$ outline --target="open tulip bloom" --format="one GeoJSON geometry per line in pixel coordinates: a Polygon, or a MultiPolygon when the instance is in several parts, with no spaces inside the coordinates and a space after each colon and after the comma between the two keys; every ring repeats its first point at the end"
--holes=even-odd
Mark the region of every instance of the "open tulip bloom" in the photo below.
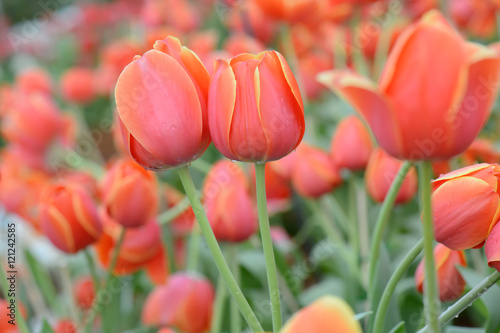
{"type": "Polygon", "coordinates": [[[187,333],[273,333],[500,332],[500,142],[499,121],[500,51],[499,0],[399,1],[349,0],[155,0],[61,1],[57,6],[39,1],[44,21],[28,0],[6,1],[0,15],[0,232],[0,333],[107,333],[130,332],[187,333]]]}

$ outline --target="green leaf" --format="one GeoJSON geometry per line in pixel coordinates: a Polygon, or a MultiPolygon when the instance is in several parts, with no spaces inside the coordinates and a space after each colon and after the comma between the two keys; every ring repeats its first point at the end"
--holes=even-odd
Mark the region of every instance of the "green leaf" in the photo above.
{"type": "Polygon", "coordinates": [[[364,318],[369,316],[373,314],[373,311],[368,311],[364,312],[356,314],[354,318],[358,321],[362,320],[364,318]]]}
{"type": "Polygon", "coordinates": [[[46,302],[50,308],[55,309],[59,309],[60,303],[57,299],[57,293],[55,288],[49,275],[33,256],[27,249],[25,255],[29,268],[33,278],[39,289],[43,295],[46,302]]]}
{"type": "Polygon", "coordinates": [[[405,323],[402,321],[392,329],[389,333],[405,333],[405,323]]]}
{"type": "Polygon", "coordinates": [[[53,329],[51,327],[46,320],[47,319],[44,319],[40,333],[54,333],[53,329]]]}
{"type": "Polygon", "coordinates": [[[450,326],[446,328],[445,333],[484,333],[484,329],[480,328],[464,327],[454,326],[450,326]]]}

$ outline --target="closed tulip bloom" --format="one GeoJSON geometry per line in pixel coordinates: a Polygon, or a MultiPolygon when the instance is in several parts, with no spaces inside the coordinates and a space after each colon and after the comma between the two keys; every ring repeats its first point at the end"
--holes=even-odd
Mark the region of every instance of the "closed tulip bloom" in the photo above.
{"type": "MultiPolygon", "coordinates": [[[[434,250],[435,265],[437,274],[437,279],[439,283],[439,297],[441,301],[446,302],[452,301],[459,298],[464,292],[466,284],[464,279],[456,266],[461,266],[465,267],[467,264],[465,255],[463,251],[454,251],[439,243],[434,250]]],[[[423,293],[425,274],[424,260],[419,265],[416,271],[415,276],[416,287],[419,292],[423,293]]]]}
{"type": "Polygon", "coordinates": [[[153,49],[138,57],[125,68],[118,79],[115,93],[118,115],[124,141],[131,155],[139,164],[149,169],[164,169],[178,167],[189,163],[199,157],[206,149],[211,142],[207,120],[207,95],[210,77],[202,63],[194,53],[181,45],[178,39],[169,36],[166,40],[156,42],[153,49]]]}
{"type": "Polygon", "coordinates": [[[94,203],[90,195],[85,192],[80,186],[75,186],[68,184],[54,184],[47,187],[42,195],[40,206],[40,222],[42,231],[58,249],[68,253],[75,253],[98,240],[102,231],[101,223],[94,203]]]}
{"type": "Polygon", "coordinates": [[[266,51],[257,55],[247,54],[241,54],[227,61],[219,59],[216,63],[215,71],[210,85],[208,111],[210,131],[215,146],[223,155],[232,160],[252,162],[265,162],[280,159],[294,150],[302,139],[305,128],[303,103],[297,83],[288,65],[282,55],[275,51],[266,51]]]}
{"type": "Polygon", "coordinates": [[[332,138],[330,151],[333,163],[340,169],[345,168],[351,170],[356,170],[365,169],[373,149],[373,144],[368,130],[359,118],[355,116],[350,116],[345,118],[339,123],[335,132],[332,138]]]}
{"type": "Polygon", "coordinates": [[[54,333],[78,333],[77,327],[76,326],[71,319],[61,319],[54,328],[54,333]]]}
{"type": "Polygon", "coordinates": [[[62,76],[61,81],[61,88],[63,96],[67,101],[78,103],[87,103],[93,100],[96,95],[96,85],[93,72],[90,68],[78,67],[68,69],[62,76]]]}
{"type": "Polygon", "coordinates": [[[316,198],[321,196],[331,191],[342,183],[338,169],[334,166],[327,152],[321,149],[310,146],[303,143],[297,150],[292,172],[292,185],[299,194],[305,197],[316,198]]]}
{"type": "Polygon", "coordinates": [[[129,228],[135,228],[143,225],[156,215],[158,207],[157,186],[157,182],[155,177],[151,172],[147,171],[130,159],[123,159],[116,162],[107,173],[102,183],[101,188],[103,205],[110,216],[123,226],[129,228]]]}
{"type": "Polygon", "coordinates": [[[81,310],[87,310],[91,308],[93,304],[95,296],[95,290],[93,281],[90,276],[86,276],[79,278],[76,282],[74,286],[74,296],[76,303],[81,310]]]}
{"type": "Polygon", "coordinates": [[[320,298],[308,306],[297,312],[286,324],[279,333],[303,333],[307,332],[322,333],[338,332],[347,333],[363,333],[359,323],[355,318],[355,314],[346,302],[338,297],[330,296],[325,296],[320,298]]]}
{"type": "Polygon", "coordinates": [[[485,248],[485,253],[488,261],[488,265],[494,268],[500,272],[500,224],[496,224],[496,225],[492,230],[489,236],[486,241],[485,248]]]}
{"type": "Polygon", "coordinates": [[[494,226],[500,218],[500,209],[499,184],[500,166],[482,163],[456,170],[441,176],[432,182],[433,190],[432,197],[435,237],[437,241],[454,250],[462,250],[481,246],[488,236],[494,226]]]}
{"type": "Polygon", "coordinates": [[[431,11],[423,16],[419,21],[405,29],[394,45],[383,72],[378,86],[366,79],[347,71],[336,71],[322,74],[320,80],[349,101],[368,123],[381,147],[394,157],[412,160],[431,159],[446,159],[461,153],[471,144],[488,118],[493,103],[496,99],[500,74],[500,56],[494,49],[465,41],[456,31],[451,28],[439,12],[431,11]]]}
{"type": "Polygon", "coordinates": [[[142,321],[145,325],[163,327],[174,327],[183,332],[190,333],[201,333],[207,331],[210,327],[214,297],[214,288],[207,279],[201,276],[187,273],[175,273],[169,279],[166,285],[156,287],[148,297],[142,311],[142,321]]]}
{"type": "Polygon", "coordinates": [[[37,91],[49,94],[52,92],[52,88],[53,84],[50,76],[45,70],[38,68],[34,68],[25,71],[16,77],[16,81],[17,85],[21,90],[29,92],[37,91]]]}
{"type": "Polygon", "coordinates": [[[283,20],[296,23],[317,20],[323,12],[324,6],[326,5],[325,1],[317,0],[296,0],[292,1],[282,0],[275,0],[271,1],[261,0],[254,0],[261,8],[265,14],[272,18],[279,20],[283,20]]]}
{"type": "Polygon", "coordinates": [[[215,164],[207,175],[202,189],[205,210],[216,238],[220,241],[240,242],[247,239],[256,232],[258,225],[256,204],[252,195],[249,180],[239,166],[227,160],[221,160],[215,164]]]}
{"type": "MultiPolygon", "coordinates": [[[[374,201],[381,203],[383,202],[395,177],[403,163],[404,162],[389,155],[381,149],[377,148],[373,152],[368,163],[365,176],[365,180],[367,191],[374,201]]],[[[414,169],[412,168],[405,177],[395,201],[395,203],[400,204],[410,201],[414,196],[417,190],[417,175],[414,169]]]]}

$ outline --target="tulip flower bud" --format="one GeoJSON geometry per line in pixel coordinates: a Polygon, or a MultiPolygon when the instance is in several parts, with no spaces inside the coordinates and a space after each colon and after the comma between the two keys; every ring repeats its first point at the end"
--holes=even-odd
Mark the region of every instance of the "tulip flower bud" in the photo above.
{"type": "Polygon", "coordinates": [[[232,160],[252,162],[265,162],[280,159],[294,150],[302,139],[305,128],[303,105],[298,86],[290,69],[282,55],[275,51],[266,51],[257,55],[247,54],[241,54],[227,61],[219,59],[216,64],[215,72],[211,82],[209,92],[208,115],[210,131],[215,146],[223,155],[232,160]]]}
{"type": "MultiPolygon", "coordinates": [[[[373,152],[368,163],[365,176],[365,180],[367,191],[374,201],[382,203],[384,200],[394,179],[403,163],[403,162],[389,155],[381,149],[377,148],[373,152]]],[[[417,176],[415,171],[412,167],[406,176],[396,198],[395,203],[401,204],[410,201],[414,196],[417,190],[417,176]]]]}
{"type": "Polygon", "coordinates": [[[38,68],[27,70],[17,76],[16,81],[17,86],[22,90],[28,92],[37,91],[42,92],[48,94],[52,93],[52,88],[53,84],[50,76],[45,70],[38,68]]]}
{"type": "Polygon", "coordinates": [[[103,204],[110,217],[114,219],[123,226],[129,228],[134,228],[142,226],[150,220],[156,215],[158,207],[157,186],[156,178],[152,173],[147,171],[129,159],[123,159],[114,163],[103,180],[101,188],[103,204]]]}
{"type": "Polygon", "coordinates": [[[359,323],[355,318],[355,314],[346,302],[338,297],[330,296],[324,296],[313,302],[313,303],[297,312],[286,324],[279,333],[296,333],[313,332],[317,333],[330,332],[355,333],[363,333],[359,323]]]}
{"type": "Polygon", "coordinates": [[[343,119],[338,125],[331,142],[331,155],[333,163],[340,169],[345,168],[351,170],[356,170],[365,169],[373,149],[373,145],[370,134],[365,126],[359,118],[355,116],[350,116],[343,119]]]}
{"type": "Polygon", "coordinates": [[[65,252],[70,253],[75,253],[98,240],[102,231],[101,223],[94,203],[91,197],[81,187],[68,184],[55,184],[47,186],[42,195],[40,206],[40,220],[42,232],[47,236],[56,247],[65,252]]]}
{"type": "Polygon", "coordinates": [[[201,333],[209,330],[211,321],[212,309],[214,298],[214,289],[208,280],[201,276],[184,273],[175,273],[169,279],[166,285],[156,287],[148,297],[143,308],[142,315],[142,322],[146,325],[163,327],[168,326],[176,327],[183,332],[190,333],[201,333]]]}
{"type": "Polygon", "coordinates": [[[486,241],[485,249],[485,253],[488,261],[488,265],[494,268],[500,272],[500,223],[497,223],[493,228],[489,236],[486,241]]]}
{"type": "Polygon", "coordinates": [[[67,101],[78,103],[87,103],[91,101],[95,98],[96,94],[94,75],[91,69],[87,68],[75,68],[77,67],[68,69],[62,76],[61,81],[61,88],[63,96],[67,101]]]}
{"type": "Polygon", "coordinates": [[[57,324],[54,329],[54,333],[78,333],[76,325],[75,325],[71,319],[61,319],[57,324]]]}
{"type": "Polygon", "coordinates": [[[216,238],[220,241],[240,242],[247,239],[256,232],[258,226],[257,213],[257,209],[250,188],[249,180],[238,165],[226,160],[221,160],[215,164],[207,175],[202,189],[205,210],[216,238]]]}
{"type": "Polygon", "coordinates": [[[471,144],[488,118],[498,92],[500,76],[500,54],[493,49],[478,44],[466,42],[461,35],[450,26],[438,11],[429,11],[421,19],[404,30],[396,42],[387,61],[378,86],[361,76],[345,71],[335,71],[321,74],[319,80],[347,99],[365,119],[381,147],[394,157],[412,160],[433,159],[446,159],[461,153],[471,144]]]}
{"type": "MultiPolygon", "coordinates": [[[[160,234],[160,228],[154,219],[137,228],[131,229],[127,229],[125,235],[122,246],[121,246],[114,271],[115,274],[124,275],[130,274],[144,267],[159,254],[162,249],[160,234]]],[[[115,245],[117,244],[122,227],[115,221],[108,216],[105,212],[101,211],[103,223],[103,235],[96,244],[96,250],[100,263],[106,268],[109,266],[114,250],[115,245]]]]}
{"type": "Polygon", "coordinates": [[[115,93],[118,115],[124,141],[131,155],[136,162],[149,169],[165,169],[186,165],[200,156],[211,142],[207,120],[207,95],[210,78],[208,72],[195,54],[187,48],[182,46],[177,38],[169,37],[155,43],[154,48],[130,63],[123,71],[118,80],[115,93]]]}
{"type": "Polygon", "coordinates": [[[91,308],[93,304],[95,296],[95,292],[94,283],[90,276],[86,276],[79,278],[76,282],[74,286],[74,296],[76,303],[81,310],[87,310],[91,308]]]}
{"type": "Polygon", "coordinates": [[[303,143],[297,150],[292,171],[292,183],[296,191],[301,195],[306,197],[315,198],[319,197],[331,191],[343,182],[338,171],[329,158],[328,153],[318,148],[309,146],[303,143]]]}
{"type": "Polygon", "coordinates": [[[462,250],[481,246],[500,217],[499,204],[500,206],[499,188],[498,184],[500,171],[500,166],[482,163],[456,170],[441,176],[432,182],[433,189],[432,198],[435,237],[437,241],[454,250],[462,250]]]}
{"type": "MultiPolygon", "coordinates": [[[[463,294],[466,285],[465,281],[456,266],[466,266],[467,264],[465,255],[463,251],[454,251],[439,243],[434,250],[435,265],[437,274],[437,278],[439,285],[439,299],[444,302],[452,301],[458,298],[463,294]]],[[[416,271],[415,276],[416,287],[419,292],[423,293],[425,274],[424,260],[421,261],[416,271]]]]}

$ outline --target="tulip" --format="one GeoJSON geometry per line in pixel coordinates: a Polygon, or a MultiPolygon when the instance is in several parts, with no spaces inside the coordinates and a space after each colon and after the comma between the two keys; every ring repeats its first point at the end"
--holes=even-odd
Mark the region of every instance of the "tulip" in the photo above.
{"type": "Polygon", "coordinates": [[[49,94],[52,92],[52,88],[53,84],[50,75],[46,71],[39,68],[36,68],[25,71],[16,77],[16,82],[17,86],[22,90],[29,92],[37,91],[49,94]]]}
{"type": "Polygon", "coordinates": [[[292,183],[296,191],[302,196],[312,198],[316,198],[331,191],[342,183],[338,169],[334,166],[329,157],[328,153],[318,148],[302,144],[297,150],[292,173],[292,183]]]}
{"type": "MultiPolygon", "coordinates": [[[[368,163],[366,171],[365,180],[367,191],[374,201],[381,203],[383,202],[395,177],[403,163],[403,162],[389,155],[381,149],[377,148],[373,152],[368,163]]],[[[415,170],[412,168],[408,173],[403,182],[396,198],[395,203],[400,204],[410,201],[414,196],[417,190],[417,176],[415,170]]]]}
{"type": "Polygon", "coordinates": [[[130,228],[135,228],[143,225],[155,216],[158,208],[157,185],[155,176],[150,172],[145,170],[130,159],[123,159],[114,163],[114,164],[107,173],[102,183],[101,188],[103,204],[108,214],[119,223],[125,227],[130,228]]]}
{"type": "Polygon", "coordinates": [[[365,126],[360,119],[354,116],[349,117],[345,118],[338,124],[335,134],[332,138],[330,151],[333,163],[340,169],[345,168],[352,170],[356,170],[365,169],[373,149],[373,146],[370,134],[365,126]]]}
{"type": "Polygon", "coordinates": [[[500,166],[483,163],[456,170],[446,174],[433,181],[432,205],[433,209],[435,237],[437,241],[454,250],[462,250],[481,246],[488,236],[494,226],[500,218],[500,201],[498,184],[500,171],[500,166]]]}
{"type": "Polygon", "coordinates": [[[479,138],[475,140],[463,154],[463,161],[465,165],[471,165],[479,162],[490,163],[495,163],[500,162],[500,152],[496,150],[492,142],[488,140],[479,138]]]}
{"type": "Polygon", "coordinates": [[[323,296],[306,307],[297,312],[287,323],[279,333],[300,333],[309,332],[322,333],[331,332],[354,333],[362,333],[360,323],[355,319],[355,315],[353,311],[345,301],[337,297],[331,296],[323,296]]]}
{"type": "Polygon", "coordinates": [[[498,6],[492,1],[460,0],[452,0],[449,4],[449,8],[450,16],[458,26],[474,36],[480,37],[486,39],[490,38],[495,34],[496,28],[496,24],[495,13],[498,6]]]}
{"type": "Polygon", "coordinates": [[[67,70],[61,77],[61,88],[63,96],[67,101],[78,103],[87,103],[93,100],[96,95],[96,86],[93,72],[90,68],[76,67],[67,70]]]}
{"type": "Polygon", "coordinates": [[[74,286],[74,296],[76,303],[80,309],[85,310],[89,310],[92,306],[94,301],[95,295],[95,289],[93,279],[89,276],[80,277],[76,282],[74,286]]]}
{"type": "Polygon", "coordinates": [[[287,155],[297,147],[303,137],[305,126],[302,100],[298,86],[288,65],[282,55],[275,51],[266,51],[257,55],[241,54],[227,61],[219,59],[216,64],[215,71],[210,86],[209,92],[208,115],[210,131],[215,146],[223,155],[232,160],[252,162],[265,162],[279,159],[287,155]]]}
{"type": "Polygon", "coordinates": [[[84,191],[81,187],[69,184],[54,184],[47,186],[40,200],[40,223],[42,231],[51,241],[56,247],[65,252],[70,253],[75,253],[93,243],[97,241],[101,234],[102,230],[101,224],[96,207],[90,195],[84,191]]]}
{"type": "Polygon", "coordinates": [[[255,0],[265,14],[272,18],[279,20],[283,20],[295,23],[304,22],[308,22],[313,20],[317,20],[319,15],[323,13],[322,8],[326,4],[324,1],[312,0],[294,0],[296,1],[278,0],[269,1],[263,0],[255,0]]]}
{"type": "Polygon", "coordinates": [[[240,242],[247,239],[256,232],[258,226],[257,213],[257,209],[250,188],[250,184],[248,179],[242,170],[237,165],[226,160],[223,160],[216,163],[207,175],[203,187],[202,192],[204,200],[204,205],[207,216],[216,238],[220,241],[240,242]]]}
{"type": "Polygon", "coordinates": [[[163,284],[167,281],[169,274],[169,267],[167,266],[168,262],[167,251],[162,244],[161,249],[154,257],[146,262],[144,266],[146,272],[151,281],[155,284],[163,284]]]}
{"type": "Polygon", "coordinates": [[[485,253],[488,261],[488,265],[494,268],[500,272],[500,224],[496,224],[486,241],[485,249],[485,253]]]}
{"type": "Polygon", "coordinates": [[[78,333],[77,328],[71,319],[63,319],[58,322],[54,329],[54,333],[78,333]]]}
{"type": "Polygon", "coordinates": [[[461,153],[471,144],[488,118],[493,103],[496,99],[500,74],[500,54],[490,48],[467,42],[455,31],[448,24],[439,12],[431,11],[422,17],[419,21],[405,29],[394,46],[387,61],[378,87],[368,80],[347,71],[336,71],[321,74],[319,80],[348,100],[363,117],[370,126],[381,147],[394,157],[412,160],[431,159],[446,159],[461,153]]]}
{"type": "Polygon", "coordinates": [[[185,273],[175,273],[169,279],[166,285],[156,287],[148,297],[142,311],[142,321],[144,325],[165,327],[166,326],[173,326],[186,333],[201,333],[207,331],[210,327],[214,297],[214,289],[208,280],[201,276],[185,273]]]}
{"type": "MultiPolygon", "coordinates": [[[[18,318],[16,316],[15,324],[13,325],[9,323],[11,311],[8,307],[12,304],[8,300],[0,299],[0,332],[5,333],[17,333],[21,331],[17,329],[18,318]]],[[[24,318],[26,318],[27,313],[25,308],[19,301],[14,299],[16,302],[15,307],[24,318]]]]}
{"type": "Polygon", "coordinates": [[[177,38],[169,37],[165,40],[156,42],[153,50],[146,52],[142,57],[138,57],[125,68],[118,79],[115,93],[118,115],[124,141],[131,155],[139,164],[149,169],[165,169],[186,165],[200,156],[211,142],[207,120],[207,93],[210,80],[209,74],[201,62],[193,52],[182,46],[177,38]]]}
{"type": "MultiPolygon", "coordinates": [[[[459,298],[464,292],[466,284],[464,279],[456,266],[461,266],[465,267],[467,264],[465,255],[463,251],[454,251],[439,243],[434,250],[435,265],[439,284],[439,299],[444,302],[452,301],[459,298]]],[[[421,261],[416,271],[415,276],[416,287],[419,292],[423,293],[425,273],[424,261],[421,261]]]]}
{"type": "MultiPolygon", "coordinates": [[[[126,230],[122,246],[121,246],[114,271],[115,274],[126,275],[135,272],[144,267],[159,254],[162,249],[160,234],[160,228],[154,219],[140,227],[126,230]]],[[[110,262],[122,228],[117,222],[112,219],[102,210],[101,215],[103,222],[103,235],[96,244],[96,251],[100,262],[105,268],[109,267],[110,262]]]]}

